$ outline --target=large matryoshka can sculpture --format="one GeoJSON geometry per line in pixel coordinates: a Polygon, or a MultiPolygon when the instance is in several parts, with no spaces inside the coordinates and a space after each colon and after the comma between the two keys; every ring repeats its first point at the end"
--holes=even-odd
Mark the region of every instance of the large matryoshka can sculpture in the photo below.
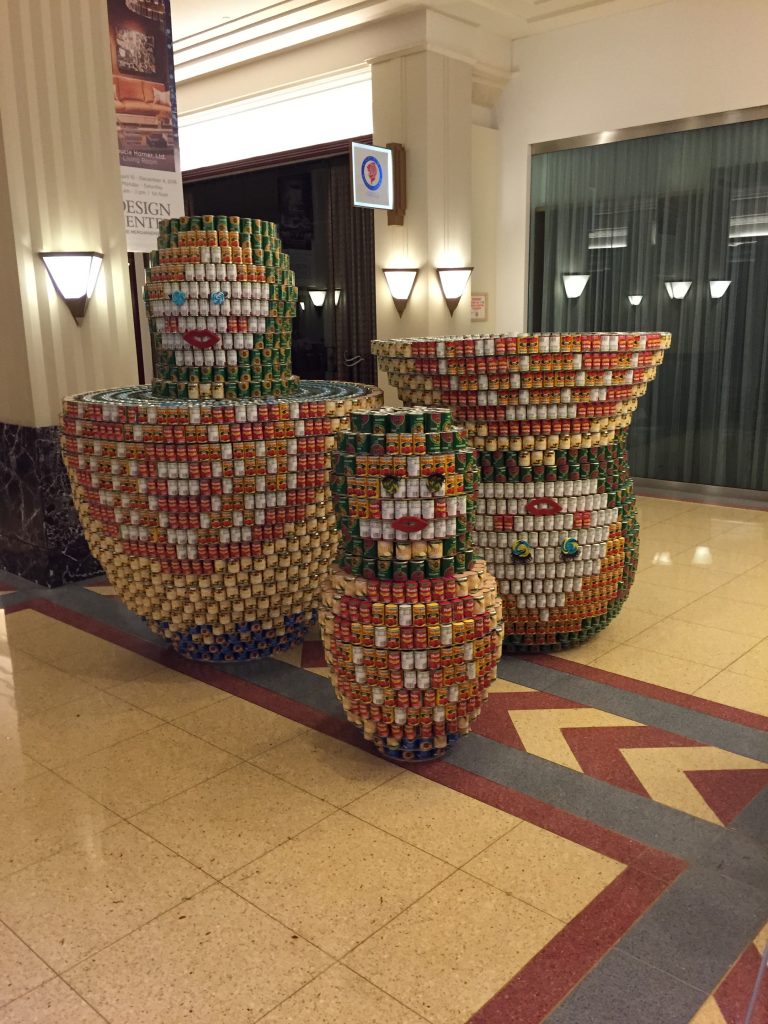
{"type": "Polygon", "coordinates": [[[335,553],[337,540],[330,503],[328,461],[334,435],[354,408],[370,408],[381,400],[379,389],[346,382],[300,381],[291,374],[291,322],[296,307],[296,286],[274,224],[244,218],[203,216],[162,223],[158,251],[152,254],[146,296],[152,331],[155,376],[152,387],[130,387],[78,395],[65,400],[61,443],[76,506],[89,544],[124,603],[185,656],[206,660],[237,660],[265,656],[302,638],[315,614],[319,583],[335,553]]]}
{"type": "Polygon", "coordinates": [[[604,627],[619,612],[634,579],[638,552],[638,524],[626,448],[627,427],[639,401],[670,343],[670,335],[662,333],[612,334],[555,334],[374,341],[373,349],[404,402],[435,402],[448,405],[477,452],[480,474],[474,541],[476,550],[496,575],[504,602],[505,650],[529,652],[556,651],[582,642],[604,627]]]}
{"type": "Polygon", "coordinates": [[[340,432],[338,448],[333,455],[331,490],[341,536],[338,560],[324,594],[319,619],[332,682],[347,716],[383,754],[395,760],[429,760],[443,755],[480,713],[501,652],[501,603],[494,580],[483,561],[474,557],[471,538],[477,469],[474,455],[444,409],[417,408],[405,410],[384,409],[352,414],[350,430],[340,432]]]}

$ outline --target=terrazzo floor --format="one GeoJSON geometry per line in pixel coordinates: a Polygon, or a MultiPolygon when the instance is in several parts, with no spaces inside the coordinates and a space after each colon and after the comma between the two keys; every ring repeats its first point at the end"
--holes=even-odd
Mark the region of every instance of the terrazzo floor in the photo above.
{"type": "MultiPolygon", "coordinates": [[[[247,665],[202,665],[181,660],[156,641],[102,579],[51,591],[0,574],[0,1024],[466,1024],[742,1024],[768,931],[768,512],[642,497],[641,564],[634,590],[619,617],[590,643],[561,656],[504,658],[486,712],[445,761],[410,771],[372,755],[343,717],[329,686],[318,637],[274,659],[247,665]]],[[[768,1024],[768,981],[751,1023],[768,1024]]]]}

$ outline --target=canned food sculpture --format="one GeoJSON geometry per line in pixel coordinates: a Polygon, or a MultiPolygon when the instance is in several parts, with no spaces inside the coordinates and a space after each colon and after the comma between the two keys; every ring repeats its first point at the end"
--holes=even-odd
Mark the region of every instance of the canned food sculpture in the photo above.
{"type": "Polygon", "coordinates": [[[626,448],[627,429],[632,415],[672,340],[668,333],[612,334],[574,334],[508,335],[375,341],[372,349],[405,403],[432,402],[448,405],[477,451],[480,474],[474,541],[476,550],[496,575],[504,601],[505,651],[554,652],[582,642],[604,627],[620,610],[635,576],[638,551],[638,524],[626,448]]]}
{"type": "Polygon", "coordinates": [[[62,446],[74,498],[88,543],[123,601],[182,654],[203,660],[235,660],[265,656],[302,638],[315,613],[319,583],[336,551],[336,535],[330,504],[327,463],[334,434],[354,408],[371,408],[381,400],[377,388],[345,382],[300,381],[291,374],[291,318],[295,315],[296,287],[273,223],[232,217],[192,217],[162,223],[158,251],[152,254],[146,296],[152,331],[155,376],[152,387],[129,387],[74,396],[63,403],[62,446]]]}
{"type": "Polygon", "coordinates": [[[474,559],[471,537],[477,469],[474,455],[444,409],[421,408],[406,410],[381,409],[368,413],[352,413],[350,429],[341,432],[332,460],[331,491],[341,537],[338,558],[323,595],[320,622],[332,683],[348,717],[385,756],[398,760],[429,760],[443,755],[480,713],[501,652],[501,603],[494,580],[483,561],[474,559]]]}

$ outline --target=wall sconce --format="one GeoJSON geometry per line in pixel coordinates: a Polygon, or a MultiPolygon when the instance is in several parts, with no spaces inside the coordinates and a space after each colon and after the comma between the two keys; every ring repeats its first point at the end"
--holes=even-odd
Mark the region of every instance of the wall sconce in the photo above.
{"type": "Polygon", "coordinates": [[[590,274],[563,274],[562,279],[565,292],[568,298],[577,298],[581,296],[590,278],[590,274]]]}
{"type": "Polygon", "coordinates": [[[670,298],[674,300],[682,300],[687,294],[691,287],[692,283],[691,281],[671,281],[669,282],[665,282],[665,288],[670,298]]]}
{"type": "Polygon", "coordinates": [[[298,304],[300,309],[305,312],[306,307],[306,303],[302,300],[300,300],[298,304]]]}
{"type": "Polygon", "coordinates": [[[728,289],[731,283],[731,280],[710,280],[709,283],[710,294],[713,299],[718,299],[722,297],[728,289]]]}
{"type": "Polygon", "coordinates": [[[389,291],[399,315],[402,316],[411,295],[418,272],[418,268],[400,269],[388,269],[384,268],[383,271],[389,291]]]}
{"type": "Polygon", "coordinates": [[[336,289],[335,291],[334,289],[334,306],[338,306],[340,299],[341,294],[341,290],[340,289],[336,289]]]}
{"type": "Polygon", "coordinates": [[[639,306],[642,301],[644,296],[642,294],[638,295],[629,295],[628,298],[630,305],[635,306],[639,306]]]}
{"type": "Polygon", "coordinates": [[[321,309],[326,299],[327,290],[323,289],[308,289],[308,295],[311,302],[315,309],[321,309]]]}
{"type": "Polygon", "coordinates": [[[39,253],[51,280],[57,292],[69,309],[78,325],[82,323],[87,307],[96,285],[103,261],[103,254],[95,251],[86,252],[43,252],[39,253]]]}
{"type": "Polygon", "coordinates": [[[460,268],[436,268],[437,273],[443,295],[447,306],[452,316],[459,303],[474,267],[462,267],[460,268]]]}

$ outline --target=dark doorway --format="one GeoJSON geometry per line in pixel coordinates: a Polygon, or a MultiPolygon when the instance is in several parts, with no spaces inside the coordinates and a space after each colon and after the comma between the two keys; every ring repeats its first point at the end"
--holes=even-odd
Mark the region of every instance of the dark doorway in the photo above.
{"type": "Polygon", "coordinates": [[[259,158],[239,164],[201,169],[184,175],[186,213],[224,213],[271,220],[278,224],[284,250],[289,254],[299,290],[299,305],[293,327],[293,371],[301,377],[313,379],[342,379],[373,383],[375,371],[369,343],[376,336],[373,211],[352,207],[347,142],[335,144],[336,152],[313,155],[311,150],[259,158]],[[317,307],[310,299],[309,290],[325,291],[323,303],[317,307]]]}

